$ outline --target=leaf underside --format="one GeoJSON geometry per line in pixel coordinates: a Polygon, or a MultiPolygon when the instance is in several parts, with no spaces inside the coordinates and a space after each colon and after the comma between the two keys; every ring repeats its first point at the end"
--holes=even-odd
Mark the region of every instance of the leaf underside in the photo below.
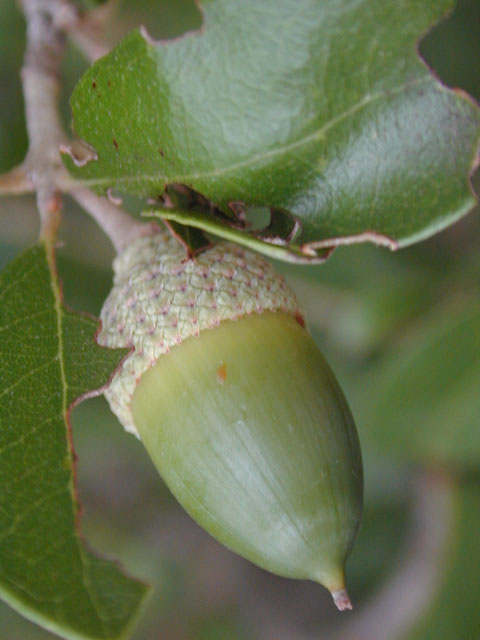
{"type": "Polygon", "coordinates": [[[123,638],[133,623],[148,589],[145,585],[126,576],[114,562],[97,557],[85,545],[78,528],[79,508],[75,493],[75,463],[68,418],[69,407],[80,397],[105,385],[124,353],[98,347],[94,338],[98,327],[95,319],[71,312],[62,306],[54,269],[46,247],[41,244],[28,250],[10,264],[0,275],[0,596],[15,609],[38,624],[66,638],[123,638]]]}
{"type": "MultiPolygon", "coordinates": [[[[94,148],[97,159],[77,167],[69,156],[64,160],[74,176],[101,192],[110,188],[159,199],[166,185],[183,184],[211,201],[225,216],[214,232],[226,237],[233,209],[271,208],[276,236],[241,231],[257,248],[294,261],[297,256],[313,260],[330,247],[365,239],[394,248],[425,238],[462,216],[475,204],[468,178],[477,150],[480,128],[479,109],[464,94],[445,88],[432,75],[417,54],[418,39],[455,4],[450,0],[419,2],[412,0],[245,0],[203,0],[204,28],[174,41],[154,43],[143,29],[132,33],[83,75],[71,99],[76,134],[94,148]],[[290,229],[289,217],[301,224],[293,239],[284,229],[290,229]]],[[[214,221],[207,207],[194,212],[199,227],[207,229],[214,221]]],[[[186,224],[191,212],[185,211],[186,224]]]]}

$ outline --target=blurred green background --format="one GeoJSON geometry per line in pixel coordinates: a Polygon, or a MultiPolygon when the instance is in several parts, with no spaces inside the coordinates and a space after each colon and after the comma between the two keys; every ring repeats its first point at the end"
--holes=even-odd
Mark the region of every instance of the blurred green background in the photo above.
{"type": "MultiPolygon", "coordinates": [[[[344,387],[356,417],[363,449],[366,476],[365,515],[358,540],[347,566],[349,590],[356,609],[350,614],[338,615],[327,592],[312,583],[282,579],[268,574],[222,548],[181,510],[162,483],[139,442],[123,432],[101,397],[84,403],[73,412],[74,441],[79,460],[78,475],[80,497],[84,505],[83,530],[93,547],[112,557],[120,558],[127,569],[156,587],[135,634],[135,640],[338,640],[474,640],[480,637],[480,293],[479,209],[449,229],[426,242],[394,254],[368,245],[339,249],[324,267],[278,266],[298,293],[312,331],[344,387]]],[[[58,260],[66,301],[72,308],[97,314],[110,286],[113,249],[94,223],[66,198],[58,260]]],[[[480,101],[480,3],[476,0],[461,0],[452,16],[435,28],[421,43],[420,50],[437,75],[449,85],[465,89],[480,101]]],[[[12,0],[0,0],[0,172],[22,160],[27,144],[18,71],[22,62],[25,23],[12,0]]],[[[171,37],[199,26],[202,20],[193,0],[123,1],[109,27],[112,43],[137,24],[145,23],[154,37],[171,37]]],[[[37,238],[38,224],[33,197],[0,198],[0,268],[37,238]]],[[[0,603],[0,640],[45,640],[56,637],[39,629],[0,603]]],[[[64,64],[65,84],[61,105],[67,127],[69,122],[68,96],[87,62],[71,47],[64,64]]]]}

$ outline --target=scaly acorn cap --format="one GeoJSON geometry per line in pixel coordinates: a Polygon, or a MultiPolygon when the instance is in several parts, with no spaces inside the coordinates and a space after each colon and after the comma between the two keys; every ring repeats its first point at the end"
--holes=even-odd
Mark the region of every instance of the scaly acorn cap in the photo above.
{"type": "Polygon", "coordinates": [[[192,259],[186,259],[184,249],[166,232],[134,241],[114,261],[114,286],[101,312],[102,328],[97,340],[104,346],[136,348],[117,372],[105,394],[112,409],[126,429],[140,437],[166,483],[185,509],[210,533],[228,547],[262,567],[283,576],[314,579],[329,588],[339,609],[352,608],[344,584],[344,564],[358,530],[362,506],[363,483],[361,455],[353,418],[334,375],[306,329],[295,297],[284,281],[262,257],[230,243],[220,243],[192,259]]]}

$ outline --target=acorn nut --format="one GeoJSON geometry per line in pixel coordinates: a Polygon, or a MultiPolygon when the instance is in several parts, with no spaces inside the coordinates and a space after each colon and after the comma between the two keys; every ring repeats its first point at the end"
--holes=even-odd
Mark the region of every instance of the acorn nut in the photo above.
{"type": "Polygon", "coordinates": [[[330,590],[339,609],[351,608],[344,581],[344,566],[358,529],[362,509],[363,479],[360,447],[352,415],[334,375],[304,325],[303,317],[293,293],[263,258],[235,245],[221,242],[192,259],[186,259],[184,249],[167,232],[135,240],[114,260],[114,286],[101,311],[102,328],[97,341],[108,347],[134,347],[105,392],[112,409],[127,430],[139,436],[167,485],[190,515],[224,545],[263,568],[283,576],[316,580],[330,590]]]}

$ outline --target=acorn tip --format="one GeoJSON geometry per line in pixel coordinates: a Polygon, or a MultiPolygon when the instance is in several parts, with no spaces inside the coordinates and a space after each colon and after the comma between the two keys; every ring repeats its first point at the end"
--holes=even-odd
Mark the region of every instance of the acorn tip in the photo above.
{"type": "Polygon", "coordinates": [[[346,589],[340,589],[332,592],[333,599],[336,606],[339,611],[349,610],[353,609],[351,602],[346,589]]]}

